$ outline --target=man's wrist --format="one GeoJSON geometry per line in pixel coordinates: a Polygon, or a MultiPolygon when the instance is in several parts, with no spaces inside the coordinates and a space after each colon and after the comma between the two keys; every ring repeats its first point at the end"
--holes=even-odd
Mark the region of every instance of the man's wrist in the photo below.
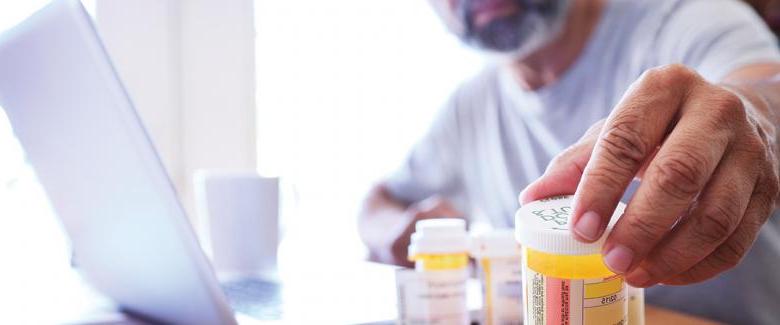
{"type": "MultiPolygon", "coordinates": [[[[769,92],[774,91],[778,88],[778,83],[774,82],[763,84],[737,85],[733,84],[721,85],[726,89],[730,91],[740,98],[742,102],[748,118],[752,121],[762,134],[765,142],[772,153],[776,170],[780,175],[780,161],[778,161],[780,154],[780,139],[778,139],[777,126],[780,125],[780,114],[777,113],[780,108],[780,103],[776,99],[773,103],[772,98],[769,92]]],[[[776,202],[775,208],[780,208],[780,202],[776,202]]]]}

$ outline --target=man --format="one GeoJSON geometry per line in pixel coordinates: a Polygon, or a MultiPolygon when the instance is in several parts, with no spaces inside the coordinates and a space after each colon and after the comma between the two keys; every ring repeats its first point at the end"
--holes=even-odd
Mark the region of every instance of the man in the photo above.
{"type": "Polygon", "coordinates": [[[459,88],[453,95],[426,136],[417,145],[401,169],[372,190],[367,199],[360,219],[360,232],[374,260],[406,265],[406,247],[415,221],[427,218],[469,216],[470,221],[487,220],[495,227],[512,227],[518,192],[523,203],[558,194],[575,193],[573,237],[588,243],[600,238],[612,212],[633,179],[641,180],[624,214],[602,248],[606,265],[634,286],[649,287],[647,301],[731,323],[773,323],[780,319],[780,277],[780,219],[769,219],[778,195],[778,149],[776,128],[780,114],[780,58],[774,37],[746,4],[732,0],[430,0],[449,28],[466,43],[494,53],[495,63],[459,88]]]}

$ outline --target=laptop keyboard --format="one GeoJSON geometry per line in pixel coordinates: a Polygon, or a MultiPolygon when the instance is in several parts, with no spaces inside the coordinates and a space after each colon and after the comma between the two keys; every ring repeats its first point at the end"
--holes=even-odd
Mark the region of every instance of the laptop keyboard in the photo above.
{"type": "Polygon", "coordinates": [[[242,313],[259,320],[279,320],[282,316],[282,310],[281,289],[280,284],[272,282],[256,279],[246,279],[227,282],[221,284],[223,290],[230,304],[234,311],[242,313]]]}

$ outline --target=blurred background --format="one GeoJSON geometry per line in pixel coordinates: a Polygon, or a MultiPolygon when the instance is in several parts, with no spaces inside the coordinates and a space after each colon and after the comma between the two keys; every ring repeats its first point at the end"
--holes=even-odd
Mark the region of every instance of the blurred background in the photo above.
{"type": "MultiPolygon", "coordinates": [[[[282,203],[282,239],[280,256],[315,256],[330,259],[362,259],[365,251],[357,236],[356,216],[362,197],[373,182],[394,169],[405,156],[408,149],[425,130],[436,111],[459,82],[480,69],[483,59],[450,36],[424,0],[380,1],[351,0],[325,1],[222,0],[218,1],[98,0],[83,2],[91,14],[120,75],[157,148],[194,225],[200,222],[195,210],[192,176],[200,169],[255,170],[264,176],[280,176],[282,203]]],[[[0,110],[0,255],[8,266],[3,272],[34,278],[30,273],[48,274],[69,267],[70,252],[67,241],[7,121],[0,110]]],[[[6,30],[48,2],[43,0],[0,1],[0,29],[6,30]]]]}
{"type": "MultiPolygon", "coordinates": [[[[425,0],[378,1],[374,0],[298,1],[253,0],[94,0],[83,2],[92,15],[120,74],[146,125],[194,225],[199,222],[194,205],[192,176],[199,169],[255,170],[261,175],[281,177],[282,227],[281,257],[295,255],[332,260],[364,258],[364,249],[357,236],[356,215],[363,195],[373,182],[395,169],[457,84],[480,69],[484,58],[464,47],[446,31],[425,0]]],[[[64,235],[4,116],[0,110],[0,252],[7,273],[22,275],[38,272],[46,274],[69,265],[70,252],[64,235]]],[[[43,0],[5,0],[0,3],[0,31],[10,27],[47,3],[43,0]]],[[[780,31],[780,1],[749,1],[776,31],[780,31]]],[[[2,285],[22,286],[25,282],[13,281],[2,285]]]]}
{"type": "Polygon", "coordinates": [[[764,19],[777,36],[780,32],[780,1],[776,0],[745,0],[745,2],[749,3],[764,19]]]}

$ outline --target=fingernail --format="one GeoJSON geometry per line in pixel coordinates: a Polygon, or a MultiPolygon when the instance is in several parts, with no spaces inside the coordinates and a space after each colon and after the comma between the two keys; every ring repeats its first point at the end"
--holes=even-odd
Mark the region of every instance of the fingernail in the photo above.
{"type": "Polygon", "coordinates": [[[577,221],[574,226],[574,231],[580,236],[588,240],[593,241],[597,240],[599,237],[601,229],[601,219],[599,215],[592,211],[588,211],[581,216],[577,221]]]}
{"type": "Polygon", "coordinates": [[[645,287],[649,285],[651,280],[650,274],[643,268],[638,268],[628,276],[627,276],[626,280],[630,283],[637,287],[645,287]]]}
{"type": "Polygon", "coordinates": [[[631,249],[625,246],[621,245],[615,245],[607,251],[604,255],[604,262],[610,270],[616,273],[620,274],[624,273],[628,270],[631,265],[633,257],[633,253],[631,249]]]}

